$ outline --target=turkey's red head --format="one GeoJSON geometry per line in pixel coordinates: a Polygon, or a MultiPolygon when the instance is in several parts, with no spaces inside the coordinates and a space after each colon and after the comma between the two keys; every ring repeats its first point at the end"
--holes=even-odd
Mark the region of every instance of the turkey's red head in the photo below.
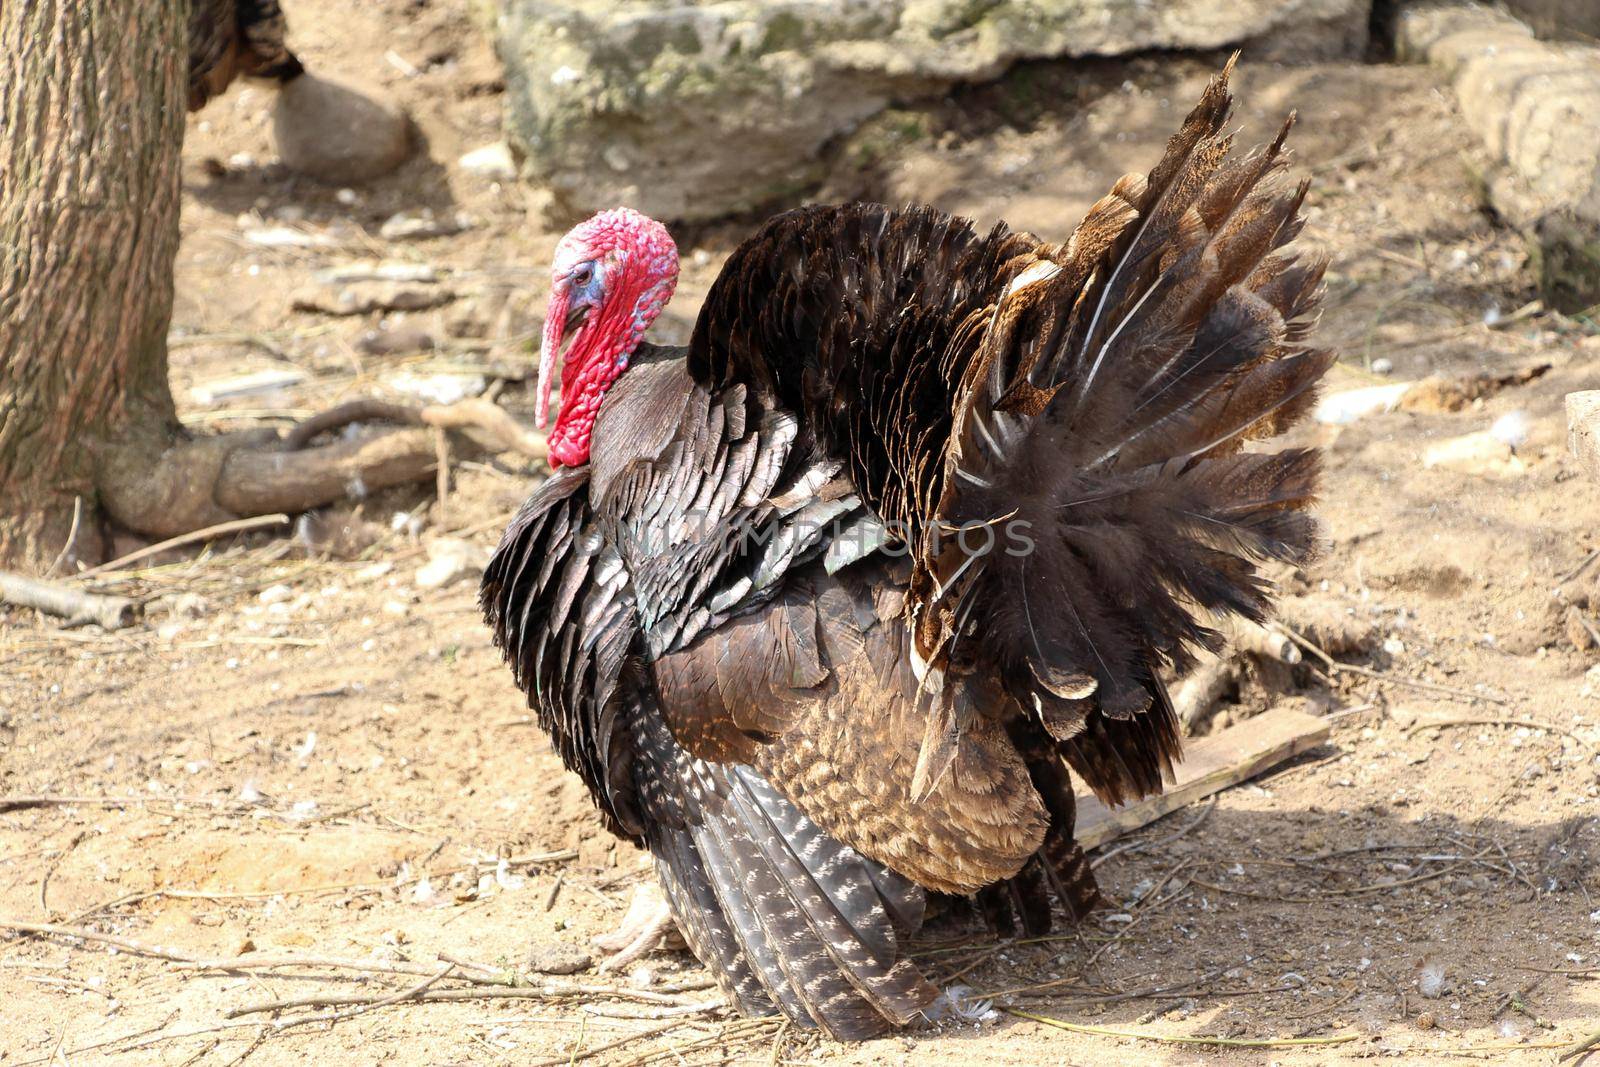
{"type": "Polygon", "coordinates": [[[547,423],[552,378],[564,338],[570,338],[563,369],[560,408],[547,442],[552,466],[583,464],[588,461],[592,428],[606,391],[622,373],[645,332],[673,294],[679,270],[677,247],[663,225],[631,209],[619,208],[597,214],[570,231],[557,246],[552,272],[552,286],[544,325],[536,410],[537,425],[542,429],[547,423]]]}

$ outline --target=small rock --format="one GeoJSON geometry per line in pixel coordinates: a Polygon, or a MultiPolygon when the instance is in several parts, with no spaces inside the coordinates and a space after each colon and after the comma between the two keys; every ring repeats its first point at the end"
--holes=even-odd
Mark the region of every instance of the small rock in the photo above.
{"type": "Polygon", "coordinates": [[[1479,475],[1516,476],[1525,472],[1526,464],[1515,455],[1510,445],[1487,431],[1454,438],[1429,446],[1424,453],[1423,467],[1434,468],[1479,475]]]}
{"type": "Polygon", "coordinates": [[[393,261],[355,261],[317,271],[315,278],[319,283],[334,285],[365,281],[380,281],[422,283],[433,283],[439,280],[438,270],[430,264],[393,261]]]}
{"type": "Polygon", "coordinates": [[[1587,698],[1600,698],[1600,664],[1596,664],[1586,671],[1580,692],[1580,696],[1587,698]]]}
{"type": "Polygon", "coordinates": [[[454,538],[442,538],[430,543],[427,548],[430,557],[429,562],[418,569],[415,579],[416,585],[423,589],[436,589],[445,587],[474,569],[480,569],[485,563],[482,552],[468,542],[454,538]]]}
{"type": "Polygon", "coordinates": [[[248,243],[267,248],[283,248],[288,247],[299,248],[332,247],[336,242],[326,234],[314,233],[286,226],[254,227],[244,230],[242,236],[248,243]]]}
{"type": "Polygon", "coordinates": [[[435,346],[434,338],[423,328],[414,324],[402,324],[397,326],[366,331],[355,342],[356,350],[369,355],[400,355],[432,350],[435,346]]]}
{"type": "Polygon", "coordinates": [[[456,403],[466,398],[481,395],[486,389],[488,384],[483,375],[438,373],[432,374],[418,374],[408,370],[385,377],[384,384],[391,389],[433,404],[444,405],[456,403]]]}
{"type": "Polygon", "coordinates": [[[1577,605],[1569,605],[1564,619],[1565,631],[1570,641],[1578,652],[1586,652],[1595,646],[1595,641],[1589,625],[1586,625],[1586,618],[1582,610],[1577,605]]]}
{"type": "Polygon", "coordinates": [[[1394,367],[1393,361],[1387,357],[1380,357],[1373,360],[1371,364],[1371,369],[1373,373],[1380,375],[1387,376],[1393,373],[1394,367]]]}
{"type": "Polygon", "coordinates": [[[170,610],[171,615],[189,618],[200,618],[208,614],[210,607],[209,603],[204,597],[194,593],[183,593],[172,599],[170,610]]]}
{"type": "Polygon", "coordinates": [[[1353,389],[1327,395],[1317,405],[1313,413],[1315,420],[1321,423],[1333,425],[1349,424],[1369,415],[1391,411],[1399,406],[1406,392],[1411,388],[1413,383],[1403,382],[1394,384],[1353,389]]]}
{"type": "Polygon", "coordinates": [[[231,954],[234,956],[241,956],[256,951],[256,945],[252,938],[245,936],[235,943],[232,947],[231,954]]]}
{"type": "Polygon", "coordinates": [[[1582,470],[1592,479],[1600,480],[1600,390],[1586,390],[1566,394],[1565,401],[1568,429],[1568,449],[1577,459],[1582,470]]]}
{"type": "Polygon", "coordinates": [[[269,605],[287,602],[293,598],[293,590],[289,585],[279,583],[268,587],[260,593],[258,599],[262,605],[269,605]]]}
{"type": "Polygon", "coordinates": [[[555,975],[570,975],[588,969],[592,963],[592,956],[576,944],[560,941],[534,943],[530,947],[524,959],[524,966],[532,972],[555,975]]]}
{"type": "Polygon", "coordinates": [[[492,181],[507,181],[515,178],[517,173],[516,165],[509,146],[503,142],[497,142],[471,151],[460,157],[459,164],[464,170],[492,181]]]}
{"type": "Polygon", "coordinates": [[[375,580],[388,574],[394,570],[394,563],[390,560],[383,560],[371,564],[358,570],[353,576],[353,580],[363,582],[375,580]]]}
{"type": "Polygon", "coordinates": [[[411,120],[397,102],[380,90],[343,85],[308,73],[291,80],[278,92],[274,112],[274,136],[281,159],[292,170],[330,184],[346,186],[364,183],[395,170],[410,155],[412,147],[411,120]]]}
{"type": "Polygon", "coordinates": [[[313,287],[301,290],[291,298],[292,310],[338,316],[366,315],[375,312],[420,311],[442,306],[455,298],[454,292],[446,287],[413,285],[385,282],[356,282],[330,293],[324,287],[313,287]]]}
{"type": "Polygon", "coordinates": [[[459,212],[446,219],[435,218],[431,210],[415,214],[402,212],[391,217],[380,226],[380,236],[387,240],[399,240],[422,239],[454,235],[473,227],[473,220],[464,212],[459,212]]]}
{"type": "Polygon", "coordinates": [[[383,603],[382,607],[383,613],[396,617],[404,617],[410,613],[410,606],[402,601],[396,600],[388,600],[383,603]]]}
{"type": "Polygon", "coordinates": [[[1430,1011],[1425,1011],[1418,1014],[1416,1018],[1416,1025],[1419,1029],[1426,1030],[1432,1029],[1436,1023],[1434,1014],[1430,1011]]]}

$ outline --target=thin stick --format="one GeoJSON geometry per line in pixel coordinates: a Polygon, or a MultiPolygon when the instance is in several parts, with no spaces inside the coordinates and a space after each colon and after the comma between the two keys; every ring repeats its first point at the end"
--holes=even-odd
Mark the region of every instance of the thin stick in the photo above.
{"type": "Polygon", "coordinates": [[[1347,1034],[1324,1038],[1262,1039],[1231,1039],[1216,1037],[1177,1037],[1082,1025],[1006,1007],[1001,1009],[1009,1014],[1073,1032],[1134,1039],[1165,1044],[1194,1045],[1239,1048],[1283,1048],[1338,1045],[1357,1040],[1363,1035],[1347,1034]]]}
{"type": "Polygon", "coordinates": [[[109,934],[105,934],[79,927],[71,927],[47,923],[31,923],[0,920],[0,930],[9,930],[19,933],[68,937],[107,944],[130,953],[181,962],[190,963],[195,962],[194,958],[184,954],[109,934]]]}
{"type": "MultiPolygon", "coordinates": [[[[682,1025],[679,1021],[666,1025],[632,1033],[603,1045],[594,1047],[571,1055],[536,1062],[532,1067],[559,1067],[587,1059],[631,1042],[661,1035],[682,1025]]],[[[586,1021],[587,1016],[580,1016],[580,1022],[586,1021]]]]}
{"type": "Polygon", "coordinates": [[[1458,697],[1470,701],[1482,701],[1504,706],[1511,702],[1507,699],[1460,688],[1441,685],[1397,675],[1386,674],[1363,666],[1337,661],[1313,642],[1279,621],[1274,624],[1304,649],[1316,655],[1330,671],[1357,674],[1380,682],[1458,697]]]}
{"type": "MultiPolygon", "coordinates": [[[[1190,877],[1191,883],[1214,891],[1232,895],[1281,902],[1307,904],[1321,903],[1326,897],[1345,896],[1357,896],[1390,890],[1429,881],[1457,871],[1466,866],[1467,862],[1459,862],[1429,873],[1393,882],[1374,883],[1343,890],[1324,890],[1315,897],[1292,897],[1267,894],[1232,888],[1190,877]]],[[[1487,854],[1487,850],[1472,859],[1476,860],[1487,854]]]]}
{"type": "Polygon", "coordinates": [[[45,577],[51,577],[57,572],[76,542],[82,515],[82,497],[75,494],[73,516],[67,537],[59,553],[45,573],[45,577]]]}
{"type": "MultiPolygon", "coordinates": [[[[501,999],[556,1000],[577,996],[607,996],[676,1008],[686,1006],[683,1001],[649,991],[602,986],[557,986],[544,984],[536,986],[476,985],[470,988],[439,989],[410,994],[410,998],[423,1002],[446,1002],[501,999]]],[[[378,997],[362,994],[322,994],[246,1005],[227,1011],[226,1018],[299,1007],[326,1006],[357,1006],[380,1007],[408,998],[378,997]]],[[[704,1005],[696,1003],[694,1007],[699,1011],[704,1005]]]]}
{"type": "Polygon", "coordinates": [[[1597,1030],[1578,1041],[1564,1048],[1558,1059],[1558,1063],[1579,1057],[1594,1049],[1596,1045],[1600,1045],[1600,1030],[1597,1030]]]}
{"type": "MultiPolygon", "coordinates": [[[[169,1041],[174,1041],[207,1035],[227,1030],[263,1026],[261,1022],[252,1020],[243,1022],[225,1023],[169,1033],[157,1033],[125,1046],[117,1051],[126,1052],[169,1041]]],[[[149,1033],[145,1030],[66,1051],[63,1055],[72,1056],[125,1042],[149,1033]]],[[[27,1067],[48,1062],[52,1058],[47,1056],[19,1062],[14,1067],[27,1067]]]]}
{"type": "MultiPolygon", "coordinates": [[[[352,1008],[274,1021],[273,1026],[279,1030],[315,1022],[334,1022],[413,999],[421,999],[427,990],[455,970],[454,964],[448,964],[423,982],[392,995],[358,1005],[352,1008]]],[[[229,1013],[229,1018],[233,1017],[235,1013],[229,1013]]]]}
{"type": "Polygon", "coordinates": [[[82,579],[115,569],[170,549],[230,534],[255,530],[290,523],[288,514],[278,513],[229,521],[186,533],[146,547],[111,561],[78,573],[74,578],[82,579]]]}
{"type": "Polygon", "coordinates": [[[1185,825],[1177,831],[1152,841],[1135,841],[1120,845],[1093,858],[1090,862],[1091,869],[1095,869],[1115,856],[1133,851],[1142,851],[1167,845],[1184,837],[1204,823],[1216,809],[1221,794],[1213,794],[1205,808],[1185,825]]]}
{"type": "Polygon", "coordinates": [[[1600,973],[1600,969],[1555,969],[1530,966],[1512,966],[1514,970],[1547,974],[1553,974],[1571,977],[1593,977],[1600,973]]]}
{"type": "Polygon", "coordinates": [[[1408,737],[1427,729],[1466,726],[1511,726],[1542,730],[1563,735],[1573,740],[1592,752],[1595,748],[1591,743],[1570,730],[1558,725],[1527,719],[1495,718],[1459,718],[1417,722],[1405,728],[1404,734],[1408,737]]]}
{"type": "MultiPolygon", "coordinates": [[[[1227,968],[1217,968],[1204,974],[1182,982],[1164,987],[1135,991],[1085,995],[1072,998],[1075,1003],[1112,1003],[1124,1000],[1145,998],[1182,992],[1214,978],[1223,973],[1227,968]]],[[[1078,980],[1082,976],[1069,977],[1028,986],[1022,986],[971,994],[974,999],[988,999],[1033,992],[1056,987],[1078,980]]]]}
{"type": "Polygon", "coordinates": [[[1600,549],[1594,549],[1581,562],[1565,573],[1556,577],[1555,583],[1559,586],[1575,578],[1590,566],[1595,560],[1600,559],[1600,549]]]}
{"type": "Polygon", "coordinates": [[[436,458],[436,493],[439,515],[443,516],[449,492],[449,478],[450,446],[448,434],[444,429],[435,426],[434,439],[436,458]]]}

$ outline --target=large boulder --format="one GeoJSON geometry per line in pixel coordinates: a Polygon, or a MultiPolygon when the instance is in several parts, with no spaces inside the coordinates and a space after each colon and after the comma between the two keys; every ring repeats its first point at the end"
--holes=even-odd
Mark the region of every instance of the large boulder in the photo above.
{"type": "Polygon", "coordinates": [[[823,147],[896,100],[939,93],[958,83],[994,78],[1019,60],[1185,48],[1212,49],[1258,39],[1300,52],[1348,52],[1364,46],[1370,0],[984,0],[505,0],[496,31],[507,73],[508,127],[530,176],[552,190],[557,214],[571,216],[624,203],[671,221],[708,219],[771,204],[802,192],[820,177],[823,147]]]}

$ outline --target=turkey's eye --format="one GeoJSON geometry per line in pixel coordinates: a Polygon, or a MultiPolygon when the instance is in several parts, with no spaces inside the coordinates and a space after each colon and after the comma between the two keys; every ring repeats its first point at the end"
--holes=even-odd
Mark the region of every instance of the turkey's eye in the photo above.
{"type": "Polygon", "coordinates": [[[578,287],[586,287],[593,280],[594,272],[592,263],[585,263],[576,268],[571,275],[572,284],[578,287]]]}

